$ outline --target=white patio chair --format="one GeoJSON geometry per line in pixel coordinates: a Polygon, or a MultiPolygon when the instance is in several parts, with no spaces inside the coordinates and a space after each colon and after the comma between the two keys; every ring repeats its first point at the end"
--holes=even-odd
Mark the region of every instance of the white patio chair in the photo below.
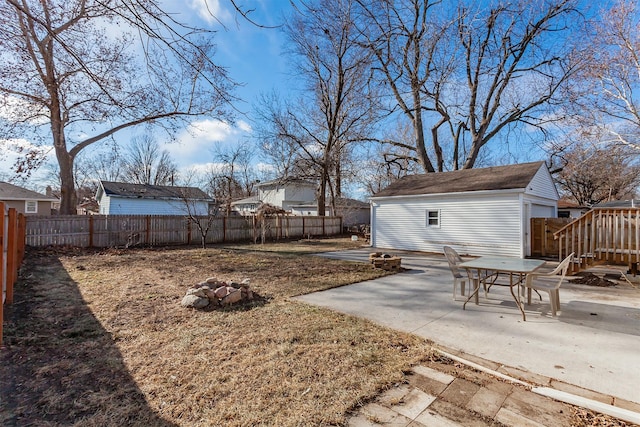
{"type": "MultiPolygon", "coordinates": [[[[468,283],[472,285],[474,280],[478,279],[474,272],[467,270],[459,267],[458,265],[463,262],[462,258],[459,255],[451,246],[444,246],[443,250],[454,278],[453,289],[453,298],[455,301],[458,282],[460,283],[461,292],[461,296],[465,296],[465,284],[468,283]]],[[[487,290],[488,290],[486,282],[483,280],[483,284],[485,296],[487,299],[487,290]]],[[[496,281],[494,279],[491,284],[496,281]]]]}
{"type": "Polygon", "coordinates": [[[462,275],[461,269],[457,266],[463,261],[457,252],[452,248],[448,246],[444,246],[443,250],[448,262],[451,271],[453,275],[454,280],[453,285],[453,300],[455,301],[458,283],[460,283],[461,295],[464,296],[465,294],[465,285],[468,281],[468,277],[466,273],[462,275]]]}
{"type": "MultiPolygon", "coordinates": [[[[531,304],[531,297],[532,289],[538,291],[543,291],[548,292],[551,306],[552,316],[556,316],[557,311],[560,311],[560,306],[559,289],[565,278],[568,268],[572,261],[575,253],[570,253],[551,273],[532,273],[526,276],[525,287],[527,291],[527,304],[531,304]],[[535,282],[535,279],[542,278],[558,277],[560,273],[559,279],[550,283],[542,281],[535,282]]],[[[541,295],[539,300],[542,300],[541,295]]]]}

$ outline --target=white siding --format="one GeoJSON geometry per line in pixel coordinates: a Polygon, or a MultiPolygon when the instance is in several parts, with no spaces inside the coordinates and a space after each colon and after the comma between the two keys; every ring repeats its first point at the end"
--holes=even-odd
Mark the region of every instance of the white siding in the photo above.
{"type": "Polygon", "coordinates": [[[444,245],[452,246],[462,254],[479,255],[490,255],[521,256],[523,252],[522,225],[522,205],[519,193],[504,193],[478,196],[461,196],[451,195],[432,197],[425,196],[413,198],[382,199],[374,200],[372,244],[376,247],[423,251],[440,253],[444,245]],[[426,227],[426,210],[440,210],[440,227],[426,227]]]}
{"type": "Polygon", "coordinates": [[[110,209],[111,197],[103,193],[101,198],[100,196],[98,201],[99,203],[99,213],[105,215],[109,214],[110,213],[110,209]]]}
{"type": "Polygon", "coordinates": [[[311,202],[315,201],[315,189],[310,187],[303,187],[289,186],[285,188],[285,194],[284,199],[285,201],[302,203],[300,202],[311,202]]]}
{"type": "Polygon", "coordinates": [[[559,197],[555,184],[546,166],[543,164],[535,175],[524,192],[528,195],[539,197],[545,199],[558,201],[559,197]]]}
{"type": "MultiPolygon", "coordinates": [[[[117,214],[132,215],[183,215],[187,213],[185,202],[178,200],[119,198],[111,196],[107,198],[102,197],[100,212],[104,214],[119,215],[117,214]],[[102,208],[104,200],[109,198],[108,211],[104,213],[102,208]]],[[[208,204],[205,200],[201,202],[193,202],[192,205],[195,210],[195,215],[207,215],[208,211],[208,204]]]]}
{"type": "Polygon", "coordinates": [[[292,206],[309,203],[310,202],[315,202],[315,192],[314,188],[303,186],[297,186],[294,184],[285,184],[280,185],[264,186],[259,189],[259,197],[262,201],[282,208],[286,210],[291,210],[292,206]]]}
{"type": "Polygon", "coordinates": [[[272,187],[268,188],[260,189],[259,195],[259,199],[266,203],[270,204],[274,206],[282,207],[282,203],[284,199],[285,193],[283,188],[272,187]]]}
{"type": "Polygon", "coordinates": [[[531,211],[531,218],[551,218],[556,217],[555,207],[537,204],[532,204],[531,211]]]}

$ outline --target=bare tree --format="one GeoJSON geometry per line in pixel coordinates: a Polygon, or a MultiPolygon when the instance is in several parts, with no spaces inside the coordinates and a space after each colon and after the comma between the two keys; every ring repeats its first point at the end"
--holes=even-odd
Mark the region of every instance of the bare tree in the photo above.
{"type": "Polygon", "coordinates": [[[557,171],[555,178],[563,194],[574,200],[580,205],[589,206],[606,201],[616,200],[634,197],[640,182],[640,165],[637,160],[637,156],[631,156],[629,146],[611,144],[607,145],[582,139],[582,140],[569,146],[566,150],[556,153],[552,160],[557,171]]]}
{"type": "Polygon", "coordinates": [[[70,0],[60,1],[4,0],[0,6],[0,48],[3,53],[3,66],[0,72],[0,95],[5,105],[11,108],[10,120],[3,121],[0,137],[7,139],[29,135],[33,141],[53,147],[60,170],[61,186],[61,213],[75,212],[75,197],[73,173],[74,162],[81,151],[108,138],[120,130],[144,124],[162,125],[170,132],[194,117],[209,116],[223,119],[229,116],[227,108],[232,100],[230,93],[234,86],[226,71],[213,62],[213,32],[185,26],[161,8],[159,0],[70,0]]]}
{"type": "Polygon", "coordinates": [[[157,142],[148,134],[144,134],[133,138],[124,155],[122,176],[127,182],[140,184],[163,185],[173,185],[178,177],[178,170],[177,166],[171,159],[169,153],[165,150],[161,150],[157,142]]]}
{"type": "Polygon", "coordinates": [[[362,9],[362,19],[359,23],[362,42],[376,55],[378,72],[393,94],[398,107],[413,124],[414,140],[411,146],[394,142],[403,148],[412,150],[426,172],[474,167],[482,148],[503,132],[524,125],[542,128],[551,115],[548,107],[559,101],[558,93],[575,69],[569,41],[571,19],[577,15],[574,0],[540,0],[485,2],[473,3],[458,1],[458,7],[450,7],[451,3],[414,0],[395,2],[379,2],[372,0],[357,0],[362,9]],[[430,148],[425,144],[428,137],[430,141],[430,148]],[[451,160],[445,163],[447,152],[451,160]]]}
{"type": "Polygon", "coordinates": [[[384,138],[384,141],[397,141],[401,143],[391,144],[381,142],[369,146],[369,150],[363,163],[359,169],[359,181],[364,183],[369,194],[374,194],[380,191],[398,179],[407,175],[420,173],[422,168],[411,143],[413,136],[413,126],[408,126],[405,121],[397,123],[397,128],[391,130],[388,137],[384,138]]]}
{"type": "Polygon", "coordinates": [[[311,178],[318,182],[317,197],[318,215],[325,215],[326,197],[334,204],[336,195],[341,193],[344,156],[348,154],[347,146],[366,139],[377,111],[367,77],[370,64],[370,55],[354,41],[352,14],[352,1],[318,0],[301,4],[285,26],[285,32],[290,42],[291,55],[294,59],[294,66],[304,85],[304,92],[297,102],[269,106],[264,114],[270,124],[266,137],[269,142],[280,141],[295,148],[295,164],[298,171],[307,174],[303,178],[311,178]]]}
{"type": "Polygon", "coordinates": [[[374,0],[356,0],[361,9],[360,18],[357,22],[360,35],[358,39],[362,45],[369,49],[377,60],[374,70],[378,72],[391,91],[399,109],[412,123],[414,134],[414,143],[410,145],[397,141],[387,140],[387,142],[405,151],[410,150],[426,172],[436,171],[426,148],[424,129],[424,114],[426,102],[423,91],[433,76],[436,47],[446,28],[438,25],[437,16],[432,10],[437,2],[428,0],[411,0],[400,2],[381,2],[374,0]]]}
{"type": "Polygon", "coordinates": [[[583,90],[584,99],[580,103],[582,117],[589,119],[588,125],[597,125],[608,133],[610,141],[629,146],[640,152],[640,6],[637,0],[617,0],[614,5],[598,14],[601,18],[593,23],[593,38],[585,40],[589,47],[581,52],[587,63],[579,77],[575,87],[583,90]]]}
{"type": "Polygon", "coordinates": [[[224,205],[224,211],[226,216],[231,215],[232,210],[231,203],[235,200],[250,196],[253,192],[257,179],[252,162],[254,155],[252,147],[246,142],[242,142],[232,147],[228,147],[224,148],[219,146],[213,151],[213,163],[208,170],[206,179],[207,183],[208,192],[214,196],[217,202],[224,205]]]}

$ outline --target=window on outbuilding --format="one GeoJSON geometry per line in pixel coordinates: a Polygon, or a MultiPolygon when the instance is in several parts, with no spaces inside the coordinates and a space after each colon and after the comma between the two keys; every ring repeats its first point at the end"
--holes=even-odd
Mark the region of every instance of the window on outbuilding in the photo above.
{"type": "Polygon", "coordinates": [[[37,201],[25,201],[25,213],[37,213],[37,208],[38,206],[37,201]]]}
{"type": "Polygon", "coordinates": [[[426,226],[429,227],[434,227],[439,228],[440,226],[440,210],[427,210],[426,213],[426,226]]]}

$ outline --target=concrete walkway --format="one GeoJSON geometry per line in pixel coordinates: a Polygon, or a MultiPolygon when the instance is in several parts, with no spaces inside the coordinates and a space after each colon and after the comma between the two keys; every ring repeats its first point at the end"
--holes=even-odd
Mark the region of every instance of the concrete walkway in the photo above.
{"type": "MultiPolygon", "coordinates": [[[[556,318],[551,316],[547,295],[525,307],[528,320],[524,322],[507,287],[493,286],[486,301],[481,295],[479,306],[469,302],[466,310],[462,310],[462,297],[452,300],[452,276],[444,257],[439,255],[393,252],[403,258],[402,264],[406,271],[395,275],[298,297],[302,301],[369,319],[384,326],[421,336],[462,356],[471,358],[489,368],[526,381],[531,384],[571,393],[640,413],[640,290],[630,287],[598,288],[564,282],[561,292],[561,311],[556,318]]],[[[321,254],[326,257],[367,262],[371,247],[356,250],[321,254]]]]}

